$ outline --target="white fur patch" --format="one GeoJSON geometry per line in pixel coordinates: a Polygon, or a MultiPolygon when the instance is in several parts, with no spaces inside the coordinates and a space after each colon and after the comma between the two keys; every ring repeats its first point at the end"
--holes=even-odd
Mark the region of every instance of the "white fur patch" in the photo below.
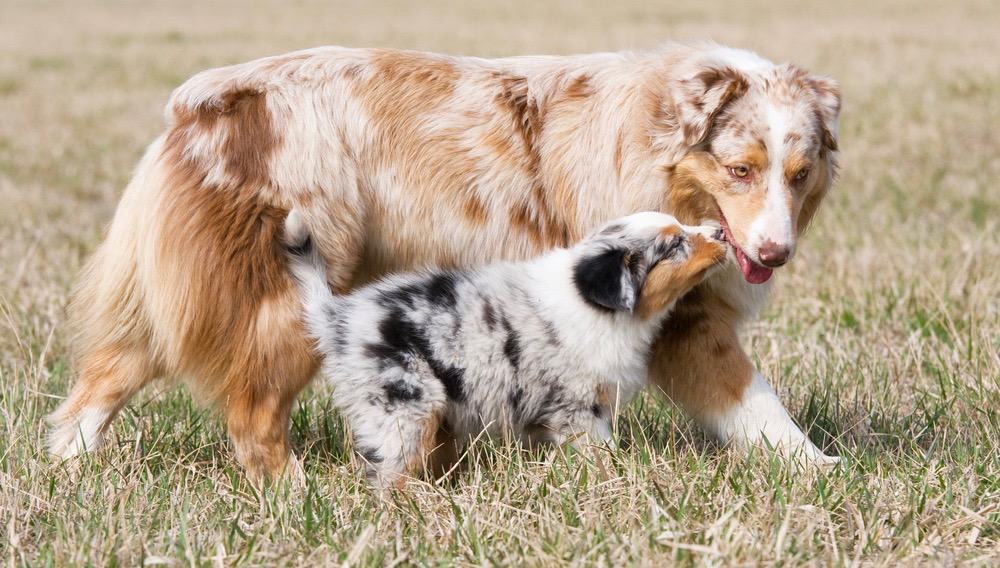
{"type": "Polygon", "coordinates": [[[754,220],[749,230],[747,247],[753,256],[754,261],[760,263],[759,249],[767,240],[781,246],[786,246],[793,252],[796,241],[791,212],[788,205],[788,191],[784,177],[784,164],[787,152],[785,138],[790,130],[789,117],[773,104],[767,104],[766,109],[767,123],[769,128],[767,136],[768,168],[766,175],[766,188],[765,205],[760,215],[754,220]]]}
{"type": "Polygon", "coordinates": [[[77,420],[64,424],[59,425],[52,435],[49,442],[49,452],[64,459],[99,448],[103,442],[103,434],[111,413],[107,410],[96,407],[85,407],[77,416],[77,420]]]}
{"type": "Polygon", "coordinates": [[[819,464],[836,463],[840,458],[827,456],[809,440],[788,414],[774,390],[759,372],[755,372],[750,383],[745,390],[741,401],[732,407],[705,421],[707,426],[721,441],[742,447],[767,443],[781,453],[819,464]]]}

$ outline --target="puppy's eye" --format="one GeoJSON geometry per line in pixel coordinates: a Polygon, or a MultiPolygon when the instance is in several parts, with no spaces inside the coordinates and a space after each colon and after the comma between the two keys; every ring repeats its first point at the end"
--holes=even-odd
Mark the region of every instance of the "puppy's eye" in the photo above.
{"type": "Polygon", "coordinates": [[[810,170],[809,168],[802,168],[793,176],[793,181],[797,182],[801,182],[805,180],[809,176],[810,170]]]}
{"type": "Polygon", "coordinates": [[[741,164],[737,164],[739,165],[729,167],[728,169],[730,174],[734,177],[742,180],[746,180],[750,174],[750,170],[747,165],[741,164]]]}

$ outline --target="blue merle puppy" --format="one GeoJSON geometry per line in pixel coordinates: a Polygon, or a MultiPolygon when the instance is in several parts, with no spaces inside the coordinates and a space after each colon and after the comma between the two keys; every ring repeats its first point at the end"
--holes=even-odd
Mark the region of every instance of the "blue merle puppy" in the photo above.
{"type": "Polygon", "coordinates": [[[291,270],[301,288],[307,328],[324,359],[322,372],[333,385],[333,399],[347,420],[371,477],[381,486],[393,486],[429,466],[437,470],[455,457],[456,446],[481,432],[517,438],[527,443],[575,444],[610,440],[612,416],[619,403],[628,403],[646,384],[651,344],[673,304],[725,258],[725,248],[719,228],[683,226],[669,215],[649,211],[611,221],[571,248],[559,248],[527,262],[494,264],[469,270],[438,270],[394,275],[345,295],[334,295],[327,286],[325,267],[299,217],[293,213],[287,223],[291,270]]]}

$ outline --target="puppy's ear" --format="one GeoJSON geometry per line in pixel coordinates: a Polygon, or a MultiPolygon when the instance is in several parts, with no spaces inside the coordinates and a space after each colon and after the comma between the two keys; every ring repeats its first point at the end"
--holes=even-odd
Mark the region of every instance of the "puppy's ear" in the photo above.
{"type": "Polygon", "coordinates": [[[839,114],[841,107],[841,93],[839,85],[836,81],[830,78],[816,75],[807,75],[804,80],[808,88],[813,92],[816,103],[816,112],[819,119],[823,144],[826,149],[833,151],[838,150],[837,131],[837,126],[839,114]]]}
{"type": "Polygon", "coordinates": [[[730,67],[710,65],[702,67],[691,76],[680,81],[672,91],[672,95],[678,126],[681,130],[686,145],[695,146],[705,140],[718,113],[729,103],[743,94],[748,89],[748,80],[738,71],[730,67]]]}
{"type": "Polygon", "coordinates": [[[578,291],[586,302],[600,309],[612,311],[632,311],[635,306],[640,287],[636,273],[638,261],[634,253],[624,248],[606,248],[601,250],[583,255],[574,267],[574,283],[578,291]]]}

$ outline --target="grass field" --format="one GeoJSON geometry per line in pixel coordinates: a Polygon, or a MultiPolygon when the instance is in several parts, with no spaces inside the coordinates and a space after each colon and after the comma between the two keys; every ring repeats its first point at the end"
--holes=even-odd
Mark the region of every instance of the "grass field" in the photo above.
{"type": "Polygon", "coordinates": [[[385,3],[23,2],[0,0],[0,424],[0,558],[10,565],[120,564],[227,565],[411,564],[654,565],[674,561],[698,563],[930,564],[1000,562],[1000,127],[1000,6],[991,0],[960,1],[723,2],[538,1],[385,3]],[[63,315],[72,278],[99,239],[142,148],[161,130],[161,110],[171,89],[199,69],[314,45],[396,46],[489,55],[650,47],[663,40],[709,37],[839,78],[844,90],[842,176],[792,266],[781,271],[775,300],[746,336],[754,357],[814,439],[848,459],[833,471],[802,471],[760,453],[747,458],[715,446],[679,413],[651,396],[634,405],[619,424],[622,449],[596,457],[530,454],[491,441],[475,445],[466,470],[449,484],[417,484],[387,500],[370,492],[351,460],[342,425],[319,390],[307,393],[294,415],[294,436],[308,479],[306,488],[257,490],[243,481],[217,417],[195,405],[183,389],[152,388],[122,413],[106,451],[69,464],[57,464],[43,453],[44,419],[72,383],[63,315]]]}

